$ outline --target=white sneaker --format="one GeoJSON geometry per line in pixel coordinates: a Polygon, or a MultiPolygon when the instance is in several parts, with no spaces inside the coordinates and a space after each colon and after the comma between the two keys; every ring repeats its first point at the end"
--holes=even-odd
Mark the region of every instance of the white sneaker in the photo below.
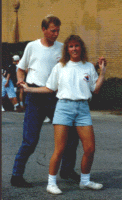
{"type": "Polygon", "coordinates": [[[80,189],[88,189],[99,190],[103,188],[103,184],[101,184],[90,181],[87,185],[83,185],[81,182],[79,186],[80,186],[80,189]]]}
{"type": "Polygon", "coordinates": [[[1,110],[2,112],[6,110],[4,109],[2,105],[1,110]]]}
{"type": "Polygon", "coordinates": [[[47,116],[44,121],[44,123],[46,123],[50,122],[50,120],[47,116]]]}
{"type": "Polygon", "coordinates": [[[62,192],[58,187],[57,185],[47,185],[47,190],[46,188],[47,192],[54,194],[61,194],[62,192]]]}

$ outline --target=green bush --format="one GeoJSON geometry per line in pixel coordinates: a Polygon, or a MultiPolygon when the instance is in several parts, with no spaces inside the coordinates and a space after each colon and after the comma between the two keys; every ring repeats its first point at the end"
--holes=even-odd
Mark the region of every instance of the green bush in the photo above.
{"type": "Polygon", "coordinates": [[[89,103],[91,111],[92,110],[104,110],[115,109],[115,110],[117,109],[121,109],[122,107],[122,79],[116,78],[116,77],[114,78],[110,78],[105,81],[98,95],[94,94],[93,93],[93,97],[92,99],[89,103]]]}

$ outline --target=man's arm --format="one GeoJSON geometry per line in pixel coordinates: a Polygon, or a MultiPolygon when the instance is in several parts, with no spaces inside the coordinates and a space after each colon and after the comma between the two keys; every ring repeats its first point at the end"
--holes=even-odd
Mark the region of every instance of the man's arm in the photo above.
{"type": "Polygon", "coordinates": [[[18,67],[17,74],[17,85],[20,86],[20,83],[24,83],[26,73],[25,70],[23,70],[19,68],[18,67]]]}
{"type": "Polygon", "coordinates": [[[5,86],[6,87],[10,86],[9,85],[9,80],[11,75],[8,73],[6,79],[7,80],[5,86]]]}

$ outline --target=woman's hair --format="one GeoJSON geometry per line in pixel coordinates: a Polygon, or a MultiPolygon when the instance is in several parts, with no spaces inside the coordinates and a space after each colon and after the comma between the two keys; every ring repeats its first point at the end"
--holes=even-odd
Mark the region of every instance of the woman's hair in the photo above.
{"type": "Polygon", "coordinates": [[[84,64],[87,60],[88,61],[87,51],[85,45],[85,44],[81,38],[77,35],[70,35],[69,38],[68,36],[64,42],[62,53],[62,59],[61,57],[60,62],[64,65],[62,66],[66,65],[66,63],[70,60],[70,56],[68,52],[68,46],[69,42],[74,40],[75,41],[79,42],[81,46],[82,51],[81,52],[81,60],[84,64]]]}
{"type": "Polygon", "coordinates": [[[56,26],[60,26],[61,24],[61,22],[59,18],[55,16],[51,15],[49,16],[48,16],[44,19],[42,21],[41,28],[45,27],[43,28],[47,29],[48,29],[48,28],[50,24],[51,23],[52,23],[56,26]]]}

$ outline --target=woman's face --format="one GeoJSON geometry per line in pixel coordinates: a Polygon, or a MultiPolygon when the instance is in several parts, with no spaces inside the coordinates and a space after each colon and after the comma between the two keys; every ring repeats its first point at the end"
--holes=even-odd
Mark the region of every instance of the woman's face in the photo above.
{"type": "Polygon", "coordinates": [[[82,49],[80,43],[77,41],[73,40],[69,42],[68,45],[68,52],[70,56],[70,60],[74,62],[78,62],[81,61],[81,55],[82,49]]]}

